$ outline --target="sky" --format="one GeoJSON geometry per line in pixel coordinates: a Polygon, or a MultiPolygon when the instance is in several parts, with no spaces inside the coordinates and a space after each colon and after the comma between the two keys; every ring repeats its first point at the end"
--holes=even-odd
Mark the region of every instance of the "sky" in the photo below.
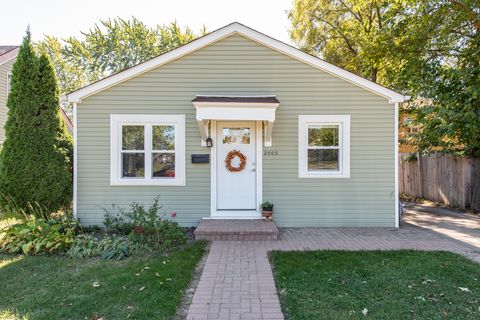
{"type": "Polygon", "coordinates": [[[291,7],[292,0],[156,0],[20,0],[8,1],[2,0],[8,3],[2,4],[0,12],[0,45],[14,45],[20,43],[29,24],[34,42],[41,40],[45,34],[63,38],[80,35],[80,31],[87,31],[97,22],[101,19],[120,17],[127,18],[134,16],[147,25],[166,24],[175,20],[182,26],[188,26],[197,32],[204,24],[209,32],[235,21],[240,22],[252,28],[284,42],[291,43],[288,33],[289,23],[287,12],[291,7]]]}

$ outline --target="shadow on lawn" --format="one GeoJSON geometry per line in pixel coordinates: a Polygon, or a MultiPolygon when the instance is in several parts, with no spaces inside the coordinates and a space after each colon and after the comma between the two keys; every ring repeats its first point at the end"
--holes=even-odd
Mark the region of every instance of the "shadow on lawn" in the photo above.
{"type": "Polygon", "coordinates": [[[168,256],[155,255],[129,258],[121,261],[110,261],[90,259],[76,260],[58,256],[23,256],[0,255],[0,282],[2,286],[0,293],[0,319],[94,319],[101,316],[110,319],[134,318],[141,319],[170,319],[175,315],[176,309],[191,278],[194,269],[204,252],[205,244],[196,242],[184,250],[176,252],[168,256]]]}

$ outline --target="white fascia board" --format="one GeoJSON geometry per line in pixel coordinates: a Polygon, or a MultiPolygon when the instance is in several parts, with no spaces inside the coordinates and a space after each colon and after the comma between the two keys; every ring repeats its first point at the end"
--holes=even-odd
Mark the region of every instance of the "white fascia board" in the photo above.
{"type": "Polygon", "coordinates": [[[279,105],[278,103],[273,104],[269,103],[209,103],[195,102],[194,105],[196,109],[196,117],[197,121],[210,120],[241,120],[245,121],[249,120],[256,121],[268,121],[272,122],[275,121],[275,114],[276,110],[279,105]]]}
{"type": "Polygon", "coordinates": [[[345,80],[381,96],[388,99],[389,103],[398,103],[406,101],[410,98],[352,73],[311,55],[303,52],[298,49],[258,32],[239,23],[233,23],[171,51],[138,65],[113,75],[83,88],[71,93],[66,96],[67,101],[75,103],[80,103],[82,99],[122,82],[181,57],[235,33],[242,35],[256,42],[271,48],[310,65],[323,71],[345,80]]]}

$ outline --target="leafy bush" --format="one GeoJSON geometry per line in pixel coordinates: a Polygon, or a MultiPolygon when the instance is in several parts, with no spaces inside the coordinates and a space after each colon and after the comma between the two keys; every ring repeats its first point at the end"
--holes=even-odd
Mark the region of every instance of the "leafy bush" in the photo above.
{"type": "Polygon", "coordinates": [[[87,234],[81,234],[76,236],[72,243],[72,245],[68,252],[67,251],[68,256],[72,257],[84,258],[97,256],[101,254],[100,248],[99,247],[97,238],[91,235],[87,234]]]}
{"type": "Polygon", "coordinates": [[[133,254],[147,250],[145,246],[131,241],[130,237],[115,234],[106,236],[100,240],[94,236],[89,234],[79,234],[74,238],[72,245],[67,254],[72,258],[86,258],[99,256],[103,259],[115,259],[119,260],[127,257],[133,254]]]}
{"type": "Polygon", "coordinates": [[[157,226],[163,221],[165,214],[162,210],[162,207],[159,203],[159,199],[155,198],[151,207],[147,209],[142,205],[136,202],[130,204],[129,208],[123,208],[112,205],[112,211],[105,210],[105,216],[104,225],[108,228],[120,231],[125,231],[130,232],[134,226],[140,226],[146,228],[157,226]],[[113,211],[117,208],[117,212],[113,211]]]}
{"type": "Polygon", "coordinates": [[[66,251],[71,246],[74,236],[76,225],[67,219],[51,219],[37,218],[33,216],[20,223],[5,227],[1,231],[2,237],[0,237],[0,251],[8,253],[39,254],[43,253],[52,254],[66,251]]]}
{"type": "Polygon", "coordinates": [[[101,253],[101,257],[106,260],[113,259],[122,260],[130,255],[130,246],[129,239],[124,236],[109,236],[99,241],[98,246],[101,253]]]}
{"type": "MultiPolygon", "coordinates": [[[[147,248],[151,250],[168,251],[178,247],[186,243],[187,237],[184,229],[179,226],[176,222],[166,219],[167,214],[159,203],[159,199],[155,198],[153,204],[148,209],[134,201],[128,208],[119,208],[115,211],[111,211],[105,210],[105,226],[111,231],[117,231],[129,236],[129,240],[135,245],[141,248],[147,248]]],[[[169,217],[176,218],[176,212],[172,212],[169,217]]]]}

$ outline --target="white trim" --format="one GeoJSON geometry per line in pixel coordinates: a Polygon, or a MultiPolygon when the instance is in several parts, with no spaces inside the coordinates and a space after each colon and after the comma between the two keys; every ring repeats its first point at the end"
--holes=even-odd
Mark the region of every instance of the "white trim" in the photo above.
{"type": "Polygon", "coordinates": [[[264,127],[265,128],[264,133],[264,143],[265,147],[272,147],[272,138],[273,126],[274,122],[272,121],[266,121],[264,127]]]}
{"type": "Polygon", "coordinates": [[[197,121],[210,120],[254,121],[275,121],[275,113],[280,103],[241,103],[199,102],[193,102],[196,109],[196,117],[197,121]]]}
{"type": "Polygon", "coordinates": [[[211,202],[210,206],[211,216],[214,216],[217,209],[217,152],[217,148],[216,144],[217,140],[217,121],[211,121],[210,129],[211,131],[211,138],[213,142],[213,146],[210,149],[210,154],[211,164],[210,171],[211,179],[210,183],[211,187],[211,202]]]}
{"type": "Polygon", "coordinates": [[[239,34],[268,47],[301,61],[330,74],[336,76],[372,92],[388,99],[389,103],[404,102],[410,98],[398,93],[329,63],[316,57],[312,56],[282,42],[272,38],[239,23],[235,22],[217,30],[209,34],[171,51],[121,72],[108,77],[71,93],[64,98],[70,102],[80,103],[83,99],[148,71],[177,59],[220,40],[233,34],[239,34]]]}
{"type": "MultiPolygon", "coordinates": [[[[272,133],[276,110],[280,103],[269,103],[221,102],[193,102],[196,109],[196,117],[202,139],[201,144],[205,146],[205,141],[208,135],[208,124],[210,120],[233,121],[266,121],[265,139],[264,142],[266,147],[271,147],[272,143],[272,133]]],[[[259,130],[260,134],[262,134],[264,130],[259,130]]]]}
{"type": "Polygon", "coordinates": [[[399,159],[398,152],[399,152],[398,139],[399,104],[395,102],[394,110],[394,114],[395,118],[394,123],[395,128],[394,133],[394,159],[395,163],[394,168],[395,168],[394,179],[395,179],[394,184],[394,201],[395,223],[394,221],[395,228],[399,228],[400,217],[399,216],[399,178],[398,174],[399,166],[399,162],[398,164],[399,159]]]}
{"type": "Polygon", "coordinates": [[[185,115],[156,115],[134,114],[110,114],[110,186],[117,186],[185,186],[185,115]],[[121,162],[120,158],[121,144],[121,127],[124,125],[145,125],[145,147],[143,152],[145,153],[145,178],[121,179],[121,162]],[[175,178],[171,179],[159,179],[151,178],[151,127],[157,125],[170,125],[175,126],[175,178]]]}
{"type": "Polygon", "coordinates": [[[77,136],[78,138],[77,130],[78,126],[77,124],[78,118],[77,114],[78,110],[77,107],[77,103],[73,103],[73,158],[74,156],[73,163],[73,214],[76,219],[77,217],[78,186],[77,188],[78,180],[77,174],[78,170],[77,167],[78,159],[78,149],[77,136]]]}
{"type": "Polygon", "coordinates": [[[256,210],[218,210],[216,211],[211,213],[211,217],[204,219],[262,219],[262,217],[261,212],[260,212],[256,210]]]}
{"type": "Polygon", "coordinates": [[[217,121],[211,121],[211,137],[213,141],[213,146],[210,150],[211,166],[211,215],[211,219],[219,218],[218,219],[224,218],[229,219],[259,219],[262,217],[260,209],[260,206],[263,200],[263,185],[262,183],[263,179],[262,138],[262,121],[255,121],[256,135],[256,199],[257,205],[256,210],[217,210],[217,163],[219,163],[217,156],[217,121]]]}
{"type": "Polygon", "coordinates": [[[256,187],[257,195],[256,193],[257,205],[257,213],[260,218],[261,214],[260,206],[263,201],[263,156],[262,139],[263,141],[262,133],[263,135],[262,128],[262,122],[258,121],[256,123],[256,187]]]}
{"type": "Polygon", "coordinates": [[[298,136],[298,178],[350,178],[350,115],[299,115],[298,136]],[[308,136],[308,125],[318,125],[316,124],[335,125],[339,125],[339,137],[340,155],[339,159],[340,171],[336,172],[308,172],[307,168],[308,156],[307,158],[308,136]]]}

